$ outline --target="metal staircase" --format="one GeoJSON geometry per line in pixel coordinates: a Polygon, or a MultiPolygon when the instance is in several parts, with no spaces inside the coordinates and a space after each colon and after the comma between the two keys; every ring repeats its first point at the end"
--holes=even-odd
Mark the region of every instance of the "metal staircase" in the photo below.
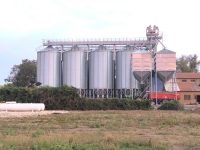
{"type": "Polygon", "coordinates": [[[148,94],[148,93],[146,92],[150,90],[151,82],[150,84],[150,79],[149,77],[143,86],[145,87],[141,89],[140,96],[142,98],[147,98],[148,94]]]}

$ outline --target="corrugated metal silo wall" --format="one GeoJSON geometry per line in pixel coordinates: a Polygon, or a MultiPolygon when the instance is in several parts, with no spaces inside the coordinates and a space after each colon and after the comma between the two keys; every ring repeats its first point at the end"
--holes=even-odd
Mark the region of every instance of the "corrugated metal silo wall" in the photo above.
{"type": "Polygon", "coordinates": [[[131,70],[131,53],[134,51],[128,50],[124,50],[122,51],[118,51],[116,54],[116,89],[138,89],[138,83],[135,78],[131,70]]]}
{"type": "Polygon", "coordinates": [[[45,49],[47,50],[39,51],[37,53],[37,81],[41,83],[42,86],[44,86],[59,87],[61,84],[61,54],[59,51],[52,49],[45,49]]]}
{"type": "Polygon", "coordinates": [[[113,76],[114,78],[113,71],[113,52],[108,50],[100,50],[102,49],[90,52],[89,57],[89,89],[113,89],[113,76]]]}
{"type": "Polygon", "coordinates": [[[80,89],[87,89],[88,85],[87,85],[88,83],[87,78],[88,80],[87,63],[87,54],[85,51],[77,50],[71,50],[63,53],[63,85],[71,86],[80,89]]]}

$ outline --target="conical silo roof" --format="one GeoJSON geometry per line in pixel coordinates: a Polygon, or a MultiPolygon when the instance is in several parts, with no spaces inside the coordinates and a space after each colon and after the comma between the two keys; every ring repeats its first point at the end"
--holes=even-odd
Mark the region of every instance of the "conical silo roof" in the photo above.
{"type": "Polygon", "coordinates": [[[158,51],[157,54],[176,54],[176,52],[166,49],[165,49],[158,51]]]}

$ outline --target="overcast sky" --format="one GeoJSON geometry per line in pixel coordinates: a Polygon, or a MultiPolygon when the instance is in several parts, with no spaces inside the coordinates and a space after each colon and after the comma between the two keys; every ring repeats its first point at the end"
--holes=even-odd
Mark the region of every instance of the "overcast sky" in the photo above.
{"type": "Polygon", "coordinates": [[[12,66],[15,64],[20,64],[22,59],[36,59],[36,49],[42,45],[42,39],[49,39],[90,38],[124,38],[145,37],[146,27],[149,25],[157,25],[163,34],[163,44],[169,49],[177,52],[177,56],[192,54],[197,54],[200,58],[200,7],[200,0],[0,0],[0,84],[4,84],[4,79],[8,76],[12,66]]]}

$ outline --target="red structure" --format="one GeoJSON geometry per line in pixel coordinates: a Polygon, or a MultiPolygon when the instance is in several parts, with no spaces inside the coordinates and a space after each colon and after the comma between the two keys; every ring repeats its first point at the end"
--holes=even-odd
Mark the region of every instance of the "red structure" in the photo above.
{"type": "Polygon", "coordinates": [[[148,98],[154,101],[157,99],[159,101],[169,100],[167,101],[171,100],[180,100],[180,94],[179,93],[165,92],[156,92],[158,93],[154,92],[150,92],[152,93],[148,93],[148,98]]]}

